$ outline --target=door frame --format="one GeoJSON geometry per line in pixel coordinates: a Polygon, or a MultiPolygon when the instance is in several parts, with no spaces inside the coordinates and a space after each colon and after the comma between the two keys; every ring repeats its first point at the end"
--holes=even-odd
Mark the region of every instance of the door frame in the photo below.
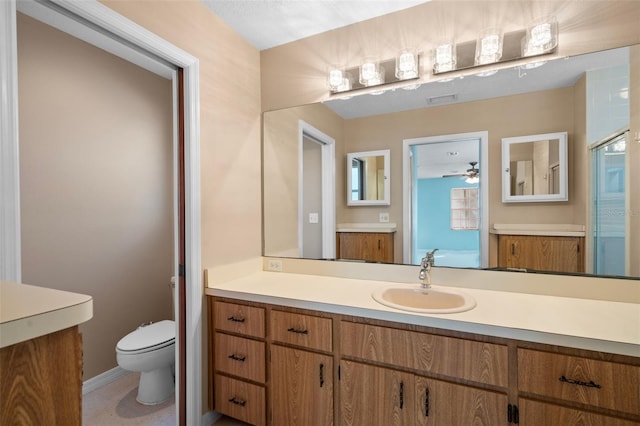
{"type": "MultiPolygon", "coordinates": [[[[171,74],[174,90],[174,120],[177,120],[176,96],[177,90],[177,68],[183,69],[184,85],[184,138],[185,194],[186,296],[184,306],[176,303],[176,314],[186,313],[186,338],[180,343],[179,332],[176,336],[176,364],[185,363],[186,394],[183,402],[176,393],[176,407],[185,406],[185,414],[176,409],[176,418],[179,424],[182,417],[189,424],[202,424],[202,341],[202,304],[203,292],[201,266],[200,215],[199,98],[199,60],[189,54],[95,0],[85,0],[81,2],[70,0],[37,0],[20,3],[20,11],[24,7],[34,7],[60,20],[72,20],[82,32],[98,36],[105,45],[85,40],[147,69],[153,68],[160,64],[162,68],[173,67],[171,74]],[[186,348],[186,356],[183,360],[178,349],[182,343],[186,348]]],[[[18,10],[16,0],[6,0],[0,3],[0,26],[4,29],[0,35],[0,135],[1,139],[0,174],[2,207],[0,211],[0,230],[2,237],[2,254],[0,258],[0,279],[21,283],[20,202],[18,116],[17,55],[17,33],[16,14],[18,10]]],[[[173,140],[174,152],[174,170],[177,166],[177,122],[174,122],[173,140]]],[[[174,266],[175,275],[179,276],[179,267],[176,259],[174,266]]],[[[174,171],[174,189],[178,188],[174,171]]]]}
{"type": "Polygon", "coordinates": [[[304,225],[303,200],[304,194],[302,181],[303,177],[303,148],[305,134],[321,144],[322,190],[322,257],[325,259],[334,259],[336,254],[335,215],[335,139],[326,134],[303,120],[299,120],[298,131],[298,254],[302,258],[303,242],[303,223],[304,225]]]}
{"type": "MultiPolygon", "coordinates": [[[[403,166],[402,170],[403,176],[403,264],[412,264],[412,237],[413,217],[412,194],[413,190],[412,185],[411,146],[432,143],[440,143],[463,140],[475,139],[479,140],[479,169],[485,171],[485,183],[488,172],[488,131],[473,132],[407,139],[403,139],[403,166]]],[[[488,267],[489,251],[489,209],[488,184],[480,183],[480,212],[481,216],[480,227],[480,267],[484,268],[488,267]]]]}

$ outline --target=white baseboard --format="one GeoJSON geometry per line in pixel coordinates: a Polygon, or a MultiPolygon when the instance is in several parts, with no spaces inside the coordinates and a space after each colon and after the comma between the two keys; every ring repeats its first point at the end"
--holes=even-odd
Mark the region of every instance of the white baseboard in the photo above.
{"type": "Polygon", "coordinates": [[[202,426],[209,426],[216,422],[216,421],[222,417],[222,415],[221,414],[216,412],[217,411],[208,411],[203,415],[202,420],[202,426]]]}
{"type": "Polygon", "coordinates": [[[82,393],[84,395],[103,386],[104,386],[131,372],[125,370],[118,366],[83,382],[83,386],[82,393]]]}

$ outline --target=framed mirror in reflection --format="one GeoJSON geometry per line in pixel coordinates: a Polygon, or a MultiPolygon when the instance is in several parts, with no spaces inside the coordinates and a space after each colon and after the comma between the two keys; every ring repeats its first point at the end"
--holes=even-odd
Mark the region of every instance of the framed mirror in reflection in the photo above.
{"type": "Polygon", "coordinates": [[[352,153],[347,154],[347,205],[352,206],[365,206],[390,205],[390,150],[373,151],[352,153]]]}
{"type": "Polygon", "coordinates": [[[503,138],[502,143],[502,202],[541,202],[564,201],[568,200],[567,170],[568,166],[567,157],[567,132],[543,134],[503,138]]]}
{"type": "MultiPolygon", "coordinates": [[[[296,256],[299,242],[296,218],[297,195],[296,182],[281,178],[284,170],[294,170],[296,157],[298,120],[304,120],[335,139],[335,223],[377,224],[382,213],[394,224],[398,224],[394,237],[394,263],[416,263],[405,256],[404,210],[412,207],[403,205],[402,193],[412,181],[404,178],[403,141],[409,139],[435,137],[457,133],[486,132],[488,136],[486,165],[479,164],[482,184],[487,186],[489,194],[486,202],[488,226],[480,232],[488,239],[488,263],[480,267],[498,268],[498,241],[489,231],[494,224],[568,225],[585,229],[585,249],[582,254],[586,273],[608,275],[608,269],[594,266],[608,260],[594,244],[598,211],[587,208],[609,194],[592,187],[594,163],[590,159],[592,148],[602,142],[606,136],[630,123],[629,104],[636,102],[640,92],[630,82],[629,47],[548,61],[541,67],[524,70],[516,66],[487,77],[468,76],[451,81],[426,83],[417,89],[388,91],[378,96],[362,95],[343,100],[337,99],[264,113],[264,256],[296,256]],[[502,202],[502,181],[505,168],[512,169],[511,153],[516,163],[515,142],[509,145],[509,167],[503,167],[501,141],[519,135],[542,135],[562,129],[561,136],[545,138],[548,152],[546,195],[535,191],[543,184],[522,185],[521,189],[512,188],[511,179],[506,197],[550,197],[566,202],[502,202]],[[388,149],[390,157],[388,203],[354,210],[345,194],[353,188],[348,182],[353,166],[347,164],[347,153],[361,153],[388,149]],[[291,129],[291,138],[274,129],[291,129]],[[611,108],[628,112],[614,115],[611,108]],[[453,92],[456,96],[442,97],[453,92]]],[[[633,232],[639,225],[640,214],[636,213],[639,194],[636,186],[628,185],[625,197],[629,203],[621,212],[633,228],[627,228],[625,246],[637,251],[640,246],[640,232],[633,232]]],[[[466,161],[442,174],[463,174],[474,168],[468,164],[476,159],[466,161]]],[[[627,149],[628,164],[637,164],[639,151],[627,149]]],[[[450,241],[439,241],[428,246],[445,251],[450,241]]],[[[627,266],[623,269],[626,276],[640,277],[638,270],[627,266]]],[[[535,150],[537,140],[517,143],[528,150],[535,150]]],[[[530,160],[531,179],[535,179],[536,159],[530,160]]],[[[637,259],[640,253],[627,252],[623,258],[637,259]]],[[[545,272],[558,272],[549,267],[545,272]]],[[[526,176],[526,162],[522,167],[526,176]]]]}

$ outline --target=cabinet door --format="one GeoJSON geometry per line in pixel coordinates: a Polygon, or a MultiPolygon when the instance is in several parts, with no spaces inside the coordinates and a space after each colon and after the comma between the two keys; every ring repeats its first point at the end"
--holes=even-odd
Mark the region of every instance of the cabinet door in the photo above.
{"type": "Polygon", "coordinates": [[[555,425],[570,426],[586,425],[591,426],[629,426],[638,425],[638,422],[611,417],[583,411],[577,409],[525,399],[519,399],[519,422],[520,426],[555,425]]]}
{"type": "Polygon", "coordinates": [[[562,272],[584,272],[583,238],[577,237],[520,236],[508,235],[500,235],[499,240],[499,267],[518,268],[562,272]]]}
{"type": "MultiPolygon", "coordinates": [[[[508,402],[507,395],[463,385],[454,384],[422,377],[415,377],[416,410],[417,416],[415,424],[420,426],[433,425],[463,426],[470,425],[481,425],[494,426],[507,424],[507,412],[508,402]]],[[[541,425],[550,423],[538,423],[541,425]]]]}
{"type": "Polygon", "coordinates": [[[344,233],[338,233],[338,249],[339,257],[343,259],[366,260],[372,261],[387,262],[394,262],[393,233],[352,233],[346,232],[344,233]]]}
{"type": "Polygon", "coordinates": [[[333,358],[329,356],[275,345],[271,346],[271,388],[272,420],[271,424],[292,426],[297,425],[333,425],[333,358]]]}
{"type": "Polygon", "coordinates": [[[383,426],[396,426],[401,425],[414,426],[414,412],[415,408],[414,393],[414,380],[413,375],[395,370],[342,360],[341,364],[340,383],[340,409],[342,425],[383,426]]]}

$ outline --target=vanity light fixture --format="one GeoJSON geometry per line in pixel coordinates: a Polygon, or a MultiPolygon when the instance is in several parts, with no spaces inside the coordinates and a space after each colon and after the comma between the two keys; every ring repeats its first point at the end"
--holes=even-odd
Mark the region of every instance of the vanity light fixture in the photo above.
{"type": "Polygon", "coordinates": [[[335,66],[330,66],[328,73],[328,79],[327,81],[330,91],[336,93],[348,91],[352,89],[353,78],[351,73],[347,72],[340,68],[335,66]]]}
{"type": "Polygon", "coordinates": [[[434,49],[434,54],[433,63],[434,73],[439,73],[444,72],[451,71],[455,70],[457,58],[456,53],[456,45],[452,42],[447,42],[439,45],[434,49]]]}
{"type": "MultiPolygon", "coordinates": [[[[555,18],[545,18],[534,22],[526,31],[526,33],[522,40],[521,46],[522,56],[527,57],[541,55],[551,52],[557,47],[557,39],[558,25],[555,18]]],[[[522,65],[521,68],[526,69],[532,69],[543,65],[547,61],[538,61],[522,65]]]]}
{"type": "Polygon", "coordinates": [[[498,62],[501,59],[503,50],[503,32],[497,29],[491,28],[482,32],[476,43],[475,64],[476,66],[489,64],[498,62]]]}

